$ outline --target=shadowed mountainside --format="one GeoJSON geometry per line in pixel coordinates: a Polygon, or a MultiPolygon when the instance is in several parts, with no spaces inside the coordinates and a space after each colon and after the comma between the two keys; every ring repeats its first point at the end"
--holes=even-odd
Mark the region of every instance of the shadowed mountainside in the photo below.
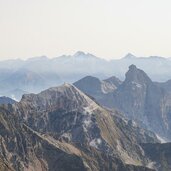
{"type": "Polygon", "coordinates": [[[105,106],[109,108],[115,108],[122,112],[127,118],[134,120],[142,126],[146,128],[150,129],[162,137],[167,138],[165,139],[170,139],[171,131],[170,133],[171,127],[171,121],[170,117],[171,109],[171,100],[170,81],[163,83],[159,83],[153,82],[143,70],[138,69],[135,65],[131,65],[128,72],[126,73],[125,80],[114,90],[108,93],[104,94],[100,92],[88,91],[92,84],[88,81],[82,83],[84,79],[76,82],[75,85],[81,90],[86,93],[90,96],[94,97],[100,104],[105,106]]]}

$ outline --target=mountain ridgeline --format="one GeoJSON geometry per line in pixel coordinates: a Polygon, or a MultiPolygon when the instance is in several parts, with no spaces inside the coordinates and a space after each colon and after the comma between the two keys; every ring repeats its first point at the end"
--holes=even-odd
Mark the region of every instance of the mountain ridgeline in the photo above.
{"type": "Polygon", "coordinates": [[[124,80],[124,75],[129,65],[133,64],[142,69],[149,75],[152,80],[159,81],[166,81],[171,78],[171,58],[166,58],[154,56],[148,57],[137,57],[131,54],[129,54],[124,57],[120,59],[104,60],[106,59],[99,58],[89,53],[80,52],[80,51],[72,55],[65,55],[58,57],[53,58],[49,58],[45,56],[30,58],[26,60],[17,59],[13,60],[0,61],[0,94],[3,96],[7,96],[11,98],[15,99],[19,101],[24,93],[37,93],[45,89],[62,84],[63,82],[67,82],[72,83],[88,75],[102,79],[113,76],[113,74],[121,80],[124,80]]]}
{"type": "Polygon", "coordinates": [[[120,60],[107,61],[90,54],[86,54],[82,52],[78,52],[72,56],[62,56],[57,58],[49,59],[45,57],[32,58],[27,60],[10,60],[0,62],[0,102],[0,171],[105,171],[171,171],[171,155],[170,151],[171,147],[171,105],[171,81],[161,82],[155,82],[171,78],[169,66],[170,68],[171,63],[169,58],[154,57],[144,58],[138,58],[130,53],[120,60]],[[70,82],[62,85],[58,86],[61,82],[70,82]],[[153,63],[153,70],[149,67],[153,63]],[[127,72],[123,77],[123,72],[127,72]]]}
{"type": "MultiPolygon", "coordinates": [[[[121,114],[115,110],[107,110],[98,104],[74,86],[69,84],[65,84],[61,86],[48,89],[38,94],[28,94],[23,96],[20,102],[16,102],[15,104],[2,105],[0,108],[0,128],[1,126],[0,135],[0,170],[31,171],[52,171],[56,170],[63,171],[78,171],[82,170],[89,171],[109,171],[113,170],[118,171],[150,171],[161,170],[166,167],[170,169],[170,160],[163,160],[166,158],[155,158],[149,154],[149,145],[156,146],[159,142],[155,134],[136,125],[133,121],[129,121],[123,118],[121,114]],[[165,162],[164,167],[162,164],[165,162]]],[[[163,152],[161,155],[165,155],[163,152]]]]}
{"type": "Polygon", "coordinates": [[[170,81],[163,83],[153,82],[144,71],[139,69],[134,65],[130,65],[128,71],[125,76],[125,80],[118,85],[116,89],[105,94],[101,92],[94,94],[89,91],[89,87],[91,83],[88,80],[84,82],[84,78],[74,83],[74,85],[84,92],[90,96],[94,97],[96,101],[102,105],[112,109],[113,108],[118,110],[124,114],[127,118],[135,120],[139,124],[143,127],[151,130],[166,140],[171,140],[171,120],[170,116],[171,112],[171,94],[170,85],[171,87],[170,81]],[[80,86],[83,85],[85,86],[80,86]]]}
{"type": "Polygon", "coordinates": [[[8,97],[3,96],[1,97],[0,98],[0,104],[14,104],[16,101],[8,97]]]}

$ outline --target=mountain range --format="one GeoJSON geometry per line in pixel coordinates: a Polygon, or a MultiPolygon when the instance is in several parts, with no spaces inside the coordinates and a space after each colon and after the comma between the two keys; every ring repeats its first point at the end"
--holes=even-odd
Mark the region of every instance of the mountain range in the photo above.
{"type": "Polygon", "coordinates": [[[171,155],[170,151],[171,145],[171,83],[169,70],[170,62],[170,58],[154,57],[145,58],[136,56],[129,54],[121,59],[108,61],[97,57],[91,54],[82,52],[78,52],[72,56],[63,56],[56,58],[50,59],[44,56],[25,60],[9,60],[0,62],[0,103],[0,171],[78,171],[82,170],[87,171],[171,171],[171,155]]]}
{"type": "Polygon", "coordinates": [[[52,171],[56,170],[63,171],[78,171],[82,170],[89,171],[109,171],[113,170],[118,171],[162,171],[167,168],[170,171],[170,160],[171,154],[166,152],[170,149],[170,144],[166,144],[160,145],[159,140],[151,131],[141,128],[133,121],[124,119],[121,113],[116,110],[109,110],[101,106],[74,86],[70,84],[64,84],[64,85],[47,89],[38,94],[31,94],[23,95],[21,101],[11,105],[2,105],[0,108],[0,158],[0,169],[5,170],[26,171],[24,170],[39,171],[52,171]],[[157,156],[152,155],[155,149],[157,156]]]}
{"type": "Polygon", "coordinates": [[[164,82],[166,83],[153,82],[149,77],[143,70],[139,69],[134,65],[130,65],[128,71],[125,76],[125,79],[122,83],[119,79],[115,78],[119,84],[113,82],[111,83],[115,85],[116,89],[111,90],[110,87],[106,87],[109,91],[104,93],[103,89],[102,89],[104,81],[100,81],[98,78],[92,77],[85,77],[73,84],[88,95],[93,97],[98,103],[106,107],[111,109],[113,108],[118,110],[124,114],[128,118],[136,121],[140,125],[145,128],[147,128],[153,131],[158,135],[162,137],[167,141],[171,141],[171,121],[170,115],[171,113],[171,81],[164,82]],[[89,87],[96,87],[101,87],[95,89],[99,91],[94,91],[89,87]]]}
{"type": "Polygon", "coordinates": [[[21,99],[23,92],[37,93],[45,89],[50,87],[59,85],[65,82],[72,83],[88,75],[104,79],[108,78],[114,75],[121,80],[126,79],[124,75],[129,65],[133,64],[142,69],[148,74],[153,81],[165,82],[171,78],[171,62],[170,58],[158,57],[159,56],[143,57],[137,57],[129,53],[124,57],[120,59],[106,60],[95,56],[89,53],[79,51],[72,55],[64,55],[59,57],[51,58],[51,59],[45,56],[30,58],[26,60],[16,59],[12,60],[0,61],[0,95],[13,97],[17,100],[21,99]],[[19,94],[15,94],[15,89],[21,90],[19,94]]]}

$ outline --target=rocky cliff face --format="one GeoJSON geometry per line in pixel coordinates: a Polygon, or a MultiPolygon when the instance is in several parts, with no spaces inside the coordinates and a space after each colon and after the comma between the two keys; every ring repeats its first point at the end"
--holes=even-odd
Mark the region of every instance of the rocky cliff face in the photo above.
{"type": "Polygon", "coordinates": [[[159,144],[160,143],[154,144],[148,143],[146,144],[142,144],[142,146],[144,150],[146,155],[149,156],[149,157],[151,161],[150,165],[154,167],[152,168],[156,168],[156,170],[160,171],[164,171],[171,170],[171,151],[169,150],[171,147],[171,143],[159,144]]]}
{"type": "MultiPolygon", "coordinates": [[[[87,94],[94,97],[100,104],[105,106],[109,108],[115,108],[122,112],[128,118],[134,120],[142,126],[146,128],[150,129],[166,139],[171,139],[171,121],[170,115],[171,111],[171,98],[170,81],[163,83],[156,83],[151,80],[144,71],[138,69],[135,65],[131,65],[128,72],[126,73],[126,77],[123,83],[119,85],[115,91],[107,93],[101,98],[97,98],[99,95],[94,96],[94,94],[88,91],[87,94]]],[[[85,90],[82,87],[79,89],[85,90]]]]}
{"type": "Polygon", "coordinates": [[[145,126],[154,131],[161,136],[165,137],[170,138],[170,127],[169,118],[170,108],[169,106],[171,105],[170,100],[170,93],[165,89],[161,87],[160,87],[150,80],[150,78],[141,70],[132,65],[133,66],[130,66],[129,70],[126,74],[126,78],[122,85],[112,94],[113,102],[112,106],[115,107],[124,112],[127,117],[135,120],[145,126]]]}
{"type": "Polygon", "coordinates": [[[126,137],[116,124],[111,112],[106,110],[101,107],[75,87],[68,84],[62,85],[64,86],[49,89],[37,95],[32,94],[23,96],[21,102],[15,105],[15,113],[19,114],[21,118],[24,118],[24,122],[30,127],[39,132],[43,133],[47,133],[59,140],[65,140],[71,143],[71,142],[83,144],[87,144],[94,147],[99,150],[113,154],[120,157],[126,162],[130,164],[137,163],[133,160],[140,161],[141,159],[140,155],[141,149],[137,146],[136,149],[134,145],[138,144],[135,140],[135,144],[132,143],[131,140],[126,137]],[[134,151],[135,155],[129,154],[128,150],[129,151],[134,151]]]}
{"type": "Polygon", "coordinates": [[[37,94],[24,95],[21,101],[13,105],[5,105],[0,108],[0,157],[2,161],[2,165],[3,169],[21,171],[55,171],[53,170],[66,171],[70,170],[73,171],[81,170],[98,171],[109,171],[113,170],[120,171],[149,171],[153,170],[148,167],[149,161],[139,143],[157,142],[155,135],[139,128],[132,123],[122,119],[116,111],[111,111],[104,109],[75,87],[72,85],[66,84],[62,86],[48,89],[36,95],[37,94]]]}
{"type": "Polygon", "coordinates": [[[40,134],[25,125],[20,123],[17,117],[16,117],[11,113],[1,108],[1,124],[0,122],[1,127],[0,136],[1,136],[0,141],[0,150],[1,158],[6,165],[4,165],[12,170],[19,171],[34,171],[41,170],[39,171],[54,170],[69,170],[67,169],[76,170],[81,170],[79,169],[85,170],[84,166],[83,161],[79,155],[79,151],[71,145],[54,140],[51,138],[46,137],[46,135],[40,134]]]}
{"type": "Polygon", "coordinates": [[[122,82],[119,78],[118,78],[114,76],[110,77],[104,80],[102,80],[111,84],[115,85],[116,88],[123,83],[122,82]]]}

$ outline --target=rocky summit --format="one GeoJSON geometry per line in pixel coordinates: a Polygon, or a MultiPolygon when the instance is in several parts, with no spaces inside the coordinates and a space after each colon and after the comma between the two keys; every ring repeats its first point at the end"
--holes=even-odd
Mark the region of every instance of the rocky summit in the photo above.
{"type": "MultiPolygon", "coordinates": [[[[0,170],[30,171],[75,171],[79,170],[92,171],[153,171],[161,168],[162,164],[160,159],[153,158],[148,154],[148,150],[144,149],[144,144],[155,145],[159,142],[155,134],[138,126],[133,121],[125,120],[117,110],[109,110],[102,107],[74,86],[69,84],[65,84],[61,86],[48,89],[38,94],[33,94],[23,95],[21,101],[14,104],[2,105],[0,109],[0,170]],[[151,165],[152,162],[158,162],[158,165],[151,165]]],[[[166,163],[170,169],[169,160],[166,163]]]]}
{"type": "Polygon", "coordinates": [[[83,78],[74,83],[74,85],[86,94],[96,99],[96,101],[101,102],[106,96],[108,94],[112,92],[117,89],[117,87],[123,82],[118,79],[118,78],[113,76],[107,79],[103,80],[101,80],[95,77],[91,76],[87,76],[83,78]]]}
{"type": "Polygon", "coordinates": [[[128,71],[125,76],[125,80],[114,90],[102,96],[100,93],[95,95],[93,93],[86,91],[86,85],[90,83],[88,83],[83,86],[78,86],[76,83],[75,85],[90,96],[94,97],[96,101],[102,105],[112,109],[113,108],[118,110],[124,114],[127,118],[135,120],[138,124],[155,132],[163,142],[171,140],[171,131],[170,133],[171,127],[170,117],[171,109],[171,97],[170,80],[164,83],[153,82],[143,70],[139,69],[134,65],[130,65],[128,71]]]}

